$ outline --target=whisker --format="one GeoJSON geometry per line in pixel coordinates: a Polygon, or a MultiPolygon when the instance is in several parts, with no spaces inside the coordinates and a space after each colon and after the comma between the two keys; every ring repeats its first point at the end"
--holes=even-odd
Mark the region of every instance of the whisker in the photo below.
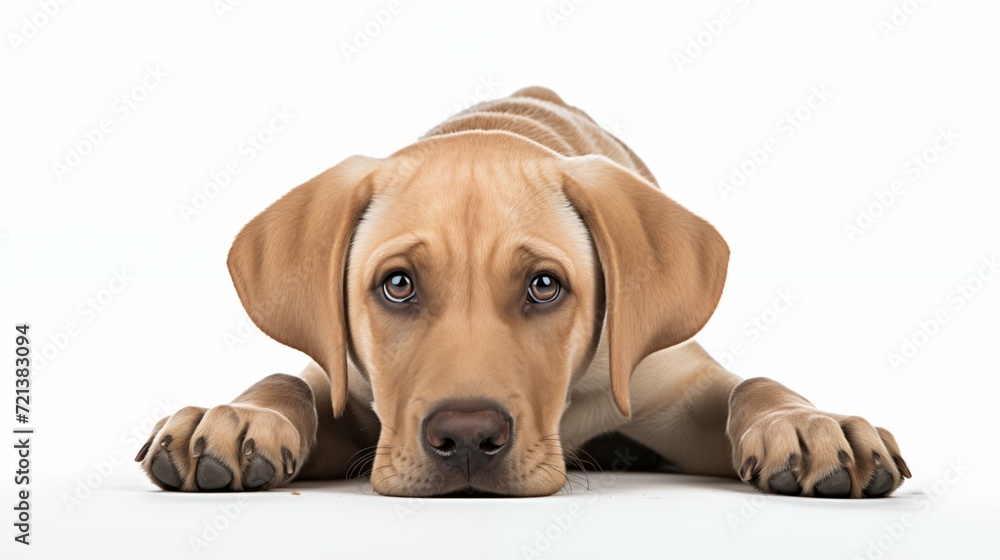
{"type": "Polygon", "coordinates": [[[352,460],[360,454],[366,453],[377,448],[379,446],[375,445],[377,446],[372,446],[363,448],[354,453],[351,457],[348,458],[348,462],[352,461],[352,460]]]}
{"type": "MultiPolygon", "coordinates": [[[[589,475],[585,469],[581,468],[582,474],[575,473],[568,470],[565,473],[568,481],[571,483],[575,482],[575,483],[585,487],[589,492],[591,488],[589,480],[589,475]]],[[[579,459],[574,456],[569,459],[579,462],[579,459]]]]}
{"type": "MultiPolygon", "coordinates": [[[[397,474],[393,474],[386,477],[381,480],[380,483],[383,484],[387,482],[389,480],[396,477],[399,477],[400,475],[398,472],[397,474]]],[[[374,492],[380,494],[384,494],[381,492],[379,492],[377,488],[373,486],[373,490],[374,492]]]]}
{"type": "Polygon", "coordinates": [[[366,467],[371,464],[372,456],[365,456],[351,464],[346,473],[344,473],[344,479],[349,480],[356,476],[355,473],[362,471],[366,467]]]}
{"type": "Polygon", "coordinates": [[[370,469],[361,473],[357,481],[356,491],[362,494],[371,495],[375,495],[375,492],[371,484],[370,476],[372,471],[370,469]],[[367,486],[368,491],[365,490],[367,486]]]}
{"type": "Polygon", "coordinates": [[[576,450],[576,452],[572,451],[567,451],[571,454],[579,461],[582,466],[583,462],[575,452],[583,453],[589,460],[587,463],[591,465],[594,469],[602,473],[605,471],[601,466],[599,461],[595,458],[590,453],[585,450],[581,448],[576,450]]]}
{"type": "MultiPolygon", "coordinates": [[[[556,482],[556,479],[548,469],[552,468],[551,466],[545,463],[539,463],[539,467],[543,473],[547,476],[554,482],[556,482]]],[[[565,490],[566,486],[565,483],[559,491],[565,490]]],[[[558,472],[558,470],[555,471],[558,472]]]]}
{"type": "Polygon", "coordinates": [[[382,456],[391,455],[391,450],[395,447],[390,445],[375,445],[360,450],[350,457],[354,460],[349,463],[345,478],[348,479],[365,476],[359,472],[371,463],[372,463],[375,457],[382,456]],[[362,456],[358,457],[359,453],[362,456]]]}
{"type": "Polygon", "coordinates": [[[346,473],[345,478],[348,479],[354,478],[355,474],[354,473],[362,471],[366,466],[370,465],[374,458],[373,452],[361,457],[350,465],[346,473]]]}
{"type": "Polygon", "coordinates": [[[361,467],[374,457],[374,451],[378,449],[379,446],[375,445],[361,449],[354,453],[348,460],[348,468],[345,476],[346,480],[352,478],[352,474],[356,468],[361,467]]]}

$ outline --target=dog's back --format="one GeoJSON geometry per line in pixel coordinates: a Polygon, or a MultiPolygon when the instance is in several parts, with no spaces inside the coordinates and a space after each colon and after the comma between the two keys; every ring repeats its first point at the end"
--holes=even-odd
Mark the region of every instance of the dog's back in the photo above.
{"type": "Polygon", "coordinates": [[[565,156],[596,154],[602,155],[636,172],[655,185],[655,179],[640,158],[633,153],[624,143],[602,128],[582,110],[568,105],[554,92],[544,87],[533,86],[519,90],[507,98],[483,102],[453,116],[427,133],[424,138],[465,131],[485,130],[490,131],[506,131],[537,143],[565,156]]]}

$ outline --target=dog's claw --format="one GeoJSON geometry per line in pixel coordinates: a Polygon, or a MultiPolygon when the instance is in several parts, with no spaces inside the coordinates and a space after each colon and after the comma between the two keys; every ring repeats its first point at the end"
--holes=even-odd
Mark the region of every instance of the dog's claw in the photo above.
{"type": "Polygon", "coordinates": [[[199,437],[195,442],[193,446],[191,456],[196,458],[201,456],[206,446],[206,441],[204,437],[199,437]]]}
{"type": "Polygon", "coordinates": [[[852,462],[850,455],[847,451],[843,450],[838,450],[838,459],[843,467],[847,469],[851,468],[853,463],[852,462]]]}
{"type": "Polygon", "coordinates": [[[911,478],[912,476],[907,464],[901,457],[897,456],[893,456],[894,463],[895,463],[898,469],[904,478],[911,478]]]}
{"type": "Polygon", "coordinates": [[[841,468],[821,479],[815,486],[815,491],[816,495],[824,497],[845,497],[850,494],[851,482],[848,472],[845,469],[841,468]]]}
{"type": "Polygon", "coordinates": [[[751,456],[744,462],[739,472],[739,477],[744,481],[748,481],[751,477],[754,470],[756,466],[757,460],[755,456],[751,456]]]}
{"type": "Polygon", "coordinates": [[[178,489],[182,486],[182,482],[178,473],[166,451],[161,451],[154,456],[150,466],[153,476],[161,483],[171,488],[178,489]]]}
{"type": "Polygon", "coordinates": [[[283,447],[281,450],[282,462],[283,467],[286,477],[294,474],[296,466],[296,462],[292,454],[288,449],[283,447]]]}
{"type": "Polygon", "coordinates": [[[275,472],[274,466],[262,456],[258,455],[254,460],[249,463],[244,473],[244,488],[251,490],[261,487],[271,480],[275,472]]]}
{"type": "Polygon", "coordinates": [[[143,445],[137,454],[134,460],[136,462],[142,462],[145,458],[154,440],[150,439],[143,445]]]}
{"type": "Polygon", "coordinates": [[[213,457],[209,456],[204,456],[199,459],[196,474],[196,481],[199,488],[203,490],[219,490],[229,485],[233,479],[233,473],[219,461],[213,457]]]}

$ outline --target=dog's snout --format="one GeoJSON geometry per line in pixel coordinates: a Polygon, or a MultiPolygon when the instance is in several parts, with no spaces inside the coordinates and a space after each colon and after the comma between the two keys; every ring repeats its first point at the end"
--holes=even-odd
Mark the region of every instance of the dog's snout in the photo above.
{"type": "Polygon", "coordinates": [[[447,461],[473,470],[482,468],[488,465],[492,459],[506,450],[512,438],[512,424],[509,415],[494,407],[484,408],[457,405],[439,408],[428,416],[424,425],[424,442],[431,452],[447,461]]]}

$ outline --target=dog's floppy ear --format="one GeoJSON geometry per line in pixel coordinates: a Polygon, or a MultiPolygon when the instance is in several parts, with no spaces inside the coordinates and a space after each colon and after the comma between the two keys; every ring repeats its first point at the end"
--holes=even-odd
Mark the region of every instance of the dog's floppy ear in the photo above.
{"type": "Polygon", "coordinates": [[[709,224],[669,198],[645,179],[602,156],[579,156],[562,160],[564,193],[586,224],[594,241],[604,275],[606,306],[606,335],[609,343],[611,384],[616,404],[625,416],[630,416],[629,382],[635,367],[649,354],[687,340],[701,329],[714,311],[720,298],[726,276],[729,250],[721,235],[709,224]]]}
{"type": "Polygon", "coordinates": [[[347,401],[346,320],[343,290],[347,251],[356,225],[372,196],[371,176],[382,160],[353,156],[289,192],[248,223],[237,236],[229,252],[228,267],[240,299],[250,317],[259,328],[277,341],[306,353],[324,369],[330,378],[332,403],[335,417],[342,413],[347,401]]]}

